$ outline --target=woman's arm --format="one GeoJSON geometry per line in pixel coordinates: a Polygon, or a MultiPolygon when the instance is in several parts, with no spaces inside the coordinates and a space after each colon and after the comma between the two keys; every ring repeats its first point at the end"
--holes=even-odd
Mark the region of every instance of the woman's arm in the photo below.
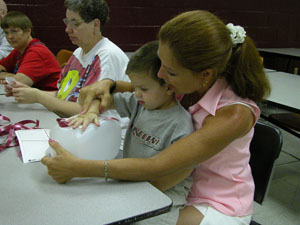
{"type": "MultiPolygon", "coordinates": [[[[158,154],[150,158],[129,158],[112,160],[108,161],[108,177],[121,180],[141,181],[143,180],[154,181],[164,176],[168,176],[179,171],[189,168],[205,161],[219,152],[232,142],[237,139],[244,136],[251,128],[254,122],[254,118],[252,112],[248,107],[236,104],[224,107],[218,110],[215,116],[208,116],[204,122],[202,128],[179,140],[158,154]]],[[[42,162],[48,166],[48,172],[56,180],[62,183],[73,177],[104,177],[104,161],[100,160],[86,160],[75,158],[61,147],[58,143],[54,142],[56,144],[51,146],[58,151],[64,153],[53,158],[44,157],[42,162]],[[64,173],[60,173],[56,168],[63,168],[64,173]],[[59,156],[60,162],[56,159],[59,156]]]]}
{"type": "MultiPolygon", "coordinates": [[[[210,116],[205,119],[202,128],[185,137],[180,139],[158,154],[150,158],[142,159],[122,159],[109,161],[109,177],[116,179],[133,180],[154,180],[161,176],[165,176],[173,173],[179,170],[189,168],[205,161],[213,156],[222,150],[233,141],[245,135],[251,128],[254,122],[253,114],[248,107],[240,105],[231,105],[223,108],[217,111],[216,116],[210,116]]],[[[100,167],[99,175],[102,176],[101,165],[100,167]]]]}
{"type": "Polygon", "coordinates": [[[16,79],[16,81],[18,81],[26,85],[31,87],[34,83],[31,78],[26,75],[27,74],[19,73],[15,74],[6,72],[2,72],[0,76],[1,76],[1,79],[3,79],[7,77],[12,77],[16,79]]]}
{"type": "Polygon", "coordinates": [[[80,113],[81,109],[81,107],[78,103],[62,100],[56,97],[57,92],[55,91],[49,92],[51,91],[44,91],[34,88],[28,87],[26,88],[13,88],[12,92],[14,97],[19,103],[39,103],[45,106],[48,110],[52,111],[58,115],[62,117],[69,117],[74,115],[80,113]]]}
{"type": "Polygon", "coordinates": [[[116,81],[116,88],[114,92],[114,93],[121,92],[134,92],[134,88],[130,82],[123,81],[119,80],[121,81],[116,81]]]}
{"type": "Polygon", "coordinates": [[[33,83],[32,79],[25,74],[21,73],[17,73],[17,74],[6,72],[6,68],[4,66],[0,65],[0,69],[2,72],[0,74],[0,79],[2,80],[6,78],[7,77],[12,77],[16,79],[18,81],[28,86],[32,86],[33,84],[33,83]]]}
{"type": "MultiPolygon", "coordinates": [[[[109,108],[109,106],[108,106],[111,101],[111,95],[110,90],[113,85],[114,85],[114,81],[110,79],[106,79],[99,81],[83,88],[82,88],[80,92],[79,101],[80,105],[82,105],[82,110],[83,112],[87,112],[87,111],[90,106],[91,102],[96,98],[101,99],[101,107],[105,109],[109,108]]],[[[116,86],[114,92],[114,93],[119,92],[133,92],[134,90],[130,82],[122,81],[116,81],[116,86]]]]}
{"type": "Polygon", "coordinates": [[[185,169],[166,176],[159,177],[158,179],[152,180],[150,181],[152,185],[162,191],[165,191],[171,188],[176,185],[182,181],[186,178],[189,177],[193,170],[194,169],[185,169]]]}
{"type": "Polygon", "coordinates": [[[34,83],[32,79],[28,76],[25,74],[21,73],[17,73],[17,74],[14,75],[16,76],[13,76],[16,80],[20,82],[29,86],[32,86],[34,83]]]}

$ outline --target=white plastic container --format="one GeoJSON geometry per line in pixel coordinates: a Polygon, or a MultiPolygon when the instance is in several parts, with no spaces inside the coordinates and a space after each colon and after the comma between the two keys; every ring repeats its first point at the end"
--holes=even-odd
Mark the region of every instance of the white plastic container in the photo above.
{"type": "MultiPolygon", "coordinates": [[[[84,132],[81,129],[81,127],[74,129],[71,127],[62,127],[58,124],[50,130],[50,138],[60,143],[62,147],[76,156],[80,158],[92,160],[109,160],[115,158],[119,152],[121,140],[121,127],[119,122],[117,119],[106,117],[99,117],[100,127],[98,127],[94,124],[90,124],[84,132]]],[[[57,153],[50,147],[46,152],[46,156],[47,155],[54,157],[57,153]]]]}

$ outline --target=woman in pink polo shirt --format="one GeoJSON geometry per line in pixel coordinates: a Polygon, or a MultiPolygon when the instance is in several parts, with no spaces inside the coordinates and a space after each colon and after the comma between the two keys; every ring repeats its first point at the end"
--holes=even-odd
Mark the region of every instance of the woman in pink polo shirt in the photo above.
{"type": "MultiPolygon", "coordinates": [[[[253,136],[254,126],[260,115],[260,111],[255,102],[262,100],[270,91],[270,85],[264,73],[259,54],[255,46],[242,27],[230,24],[226,25],[214,15],[206,11],[197,10],[180,14],[163,25],[159,33],[159,48],[158,53],[162,65],[158,75],[178,94],[184,95],[182,103],[189,111],[193,118],[196,131],[188,136],[177,141],[156,156],[146,159],[125,159],[94,163],[86,161],[79,163],[59,145],[55,142],[50,144],[60,154],[60,160],[48,158],[42,161],[48,166],[49,174],[59,182],[64,182],[76,176],[95,176],[126,180],[145,180],[149,181],[173,174],[178,171],[193,167],[193,184],[188,197],[188,203],[181,211],[177,221],[177,225],[193,225],[224,224],[228,225],[249,224],[251,219],[254,190],[254,184],[249,163],[249,145],[253,136]]],[[[93,98],[102,98],[101,107],[105,108],[109,91],[113,87],[114,91],[132,90],[131,84],[119,81],[115,82],[106,80],[95,84],[81,90],[80,97],[85,112],[93,98]]],[[[178,178],[161,181],[169,184],[173,184],[184,178],[178,178]]]]}

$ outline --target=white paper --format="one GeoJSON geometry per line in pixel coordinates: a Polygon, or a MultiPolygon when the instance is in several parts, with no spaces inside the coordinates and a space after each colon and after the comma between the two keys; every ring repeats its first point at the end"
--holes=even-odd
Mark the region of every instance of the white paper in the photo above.
{"type": "Polygon", "coordinates": [[[17,80],[13,77],[6,77],[6,81],[8,85],[12,87],[16,81],[17,80]]]}
{"type": "Polygon", "coordinates": [[[34,129],[30,130],[19,130],[15,132],[19,142],[20,148],[22,155],[23,163],[33,162],[40,161],[42,157],[44,157],[46,151],[49,147],[48,143],[50,130],[48,129],[34,129]]]}

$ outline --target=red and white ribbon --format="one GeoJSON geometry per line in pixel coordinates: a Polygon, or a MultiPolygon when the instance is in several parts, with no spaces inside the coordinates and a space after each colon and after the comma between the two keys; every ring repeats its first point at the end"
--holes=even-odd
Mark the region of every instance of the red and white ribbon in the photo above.
{"type": "Polygon", "coordinates": [[[6,149],[6,148],[18,146],[19,145],[18,141],[16,137],[15,131],[23,129],[27,130],[28,129],[35,129],[39,128],[39,120],[34,121],[32,120],[24,120],[13,124],[5,125],[7,126],[1,125],[1,124],[4,120],[5,123],[9,123],[11,122],[9,118],[0,114],[0,132],[0,136],[7,136],[7,138],[1,143],[0,144],[0,152],[6,149]],[[24,126],[31,123],[35,125],[35,126],[32,127],[24,126]]]}

